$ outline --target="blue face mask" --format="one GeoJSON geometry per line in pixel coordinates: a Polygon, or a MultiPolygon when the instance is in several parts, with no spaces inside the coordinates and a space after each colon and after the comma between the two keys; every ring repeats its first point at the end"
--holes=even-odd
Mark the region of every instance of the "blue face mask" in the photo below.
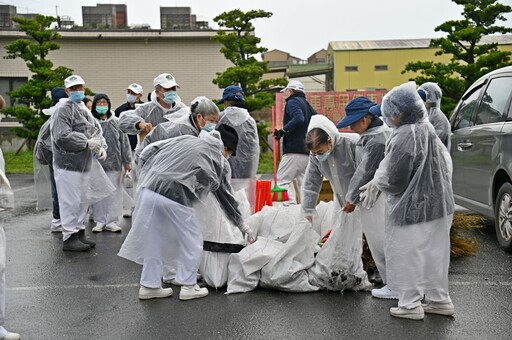
{"type": "Polygon", "coordinates": [[[205,130],[206,132],[210,132],[214,130],[216,126],[216,123],[211,123],[213,122],[206,121],[205,127],[204,125],[202,128],[202,130],[205,130]]]}
{"type": "Polygon", "coordinates": [[[106,114],[108,110],[108,106],[96,106],[96,112],[101,115],[105,115],[106,114]]]}
{"type": "Polygon", "coordinates": [[[181,100],[176,91],[173,91],[171,90],[164,93],[163,94],[164,96],[163,101],[169,105],[171,105],[177,101],[181,100]]]}
{"type": "Polygon", "coordinates": [[[315,156],[316,158],[319,162],[323,162],[329,157],[330,153],[330,151],[328,151],[320,155],[317,155],[315,156]]]}
{"type": "Polygon", "coordinates": [[[137,98],[138,97],[132,94],[127,94],[127,102],[132,104],[136,102],[137,98]]]}
{"type": "Polygon", "coordinates": [[[81,101],[85,98],[85,94],[84,91],[70,91],[69,98],[72,101],[76,103],[78,103],[81,101]]]}

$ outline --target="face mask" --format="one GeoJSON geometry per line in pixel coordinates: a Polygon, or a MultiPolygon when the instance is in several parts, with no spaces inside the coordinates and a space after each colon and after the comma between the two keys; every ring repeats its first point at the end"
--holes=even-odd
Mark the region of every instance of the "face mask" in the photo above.
{"type": "Polygon", "coordinates": [[[205,126],[202,127],[202,130],[206,130],[204,131],[210,132],[214,130],[216,126],[216,124],[208,121],[207,120],[205,126]]]}
{"type": "Polygon", "coordinates": [[[171,105],[175,102],[180,100],[180,99],[176,91],[171,91],[173,90],[163,93],[164,96],[163,101],[169,105],[171,105]]]}
{"type": "Polygon", "coordinates": [[[70,91],[69,98],[72,101],[76,103],[78,103],[84,99],[85,97],[84,91],[70,91]]]}
{"type": "Polygon", "coordinates": [[[319,162],[323,162],[324,161],[329,157],[330,153],[330,151],[328,151],[320,155],[317,155],[315,156],[319,162]]]}
{"type": "Polygon", "coordinates": [[[127,94],[126,99],[127,97],[127,102],[131,103],[132,104],[136,102],[137,96],[136,96],[132,94],[127,94]]]}
{"type": "Polygon", "coordinates": [[[96,106],[96,112],[101,115],[105,115],[106,114],[108,110],[108,106],[96,106]]]}

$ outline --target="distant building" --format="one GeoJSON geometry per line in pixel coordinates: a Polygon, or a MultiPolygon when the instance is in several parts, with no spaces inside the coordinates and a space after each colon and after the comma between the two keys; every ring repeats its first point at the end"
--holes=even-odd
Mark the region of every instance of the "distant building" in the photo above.
{"type": "MultiPolygon", "coordinates": [[[[401,40],[340,41],[331,41],[328,46],[327,53],[327,62],[333,67],[333,72],[327,76],[327,91],[385,90],[389,90],[398,85],[405,82],[414,77],[414,73],[401,74],[407,63],[417,61],[429,61],[449,63],[451,55],[447,54],[435,57],[435,52],[439,49],[430,47],[430,39],[404,39],[401,40]]],[[[512,35],[494,35],[481,38],[481,44],[497,43],[500,51],[512,51],[512,35]]]]}
{"type": "Polygon", "coordinates": [[[199,30],[210,29],[207,21],[197,21],[196,15],[192,14],[190,7],[160,7],[160,21],[162,30],[199,30]]]}
{"type": "Polygon", "coordinates": [[[127,6],[122,4],[97,4],[97,6],[82,6],[82,10],[83,28],[127,28],[127,6]]]}
{"type": "Polygon", "coordinates": [[[322,64],[326,63],[327,51],[324,49],[322,49],[318,51],[310,56],[307,61],[308,64],[322,64]]]}
{"type": "Polygon", "coordinates": [[[6,29],[15,28],[15,24],[12,20],[12,18],[16,16],[16,8],[15,6],[7,5],[0,5],[0,28],[6,29]]]}

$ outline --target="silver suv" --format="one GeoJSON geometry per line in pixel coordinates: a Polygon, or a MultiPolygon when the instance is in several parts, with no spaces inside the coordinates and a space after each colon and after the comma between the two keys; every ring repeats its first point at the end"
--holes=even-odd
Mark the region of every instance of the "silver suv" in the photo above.
{"type": "Polygon", "coordinates": [[[495,219],[495,229],[500,246],[507,251],[512,252],[512,107],[511,103],[512,91],[512,65],[488,73],[473,84],[465,93],[456,107],[450,120],[452,129],[450,152],[453,160],[453,189],[456,203],[466,208],[480,213],[495,219]]]}

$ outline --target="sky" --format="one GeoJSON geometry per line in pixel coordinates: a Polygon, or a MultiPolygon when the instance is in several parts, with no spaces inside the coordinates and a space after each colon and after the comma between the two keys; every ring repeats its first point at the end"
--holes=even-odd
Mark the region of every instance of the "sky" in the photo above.
{"type": "MultiPolygon", "coordinates": [[[[426,1],[408,0],[283,0],[241,0],[237,1],[217,0],[153,0],[147,1],[131,0],[0,0],[0,4],[16,5],[18,13],[38,13],[55,16],[57,11],[60,16],[66,15],[72,18],[77,25],[82,25],[81,6],[94,6],[98,3],[127,4],[128,25],[149,24],[152,29],[160,29],[159,16],[159,7],[170,7],[174,6],[191,7],[192,13],[197,15],[198,20],[209,22],[212,28],[218,28],[213,21],[214,17],[223,12],[238,8],[244,11],[256,9],[260,9],[274,13],[271,18],[259,19],[254,22],[256,36],[261,38],[261,45],[271,50],[278,49],[300,58],[305,59],[322,48],[326,49],[330,41],[432,38],[443,36],[443,32],[435,32],[434,28],[447,20],[460,20],[463,7],[449,0],[430,0],[426,1]]],[[[512,15],[506,15],[507,21],[501,24],[505,26],[512,26],[512,15]]],[[[502,4],[512,6],[512,0],[500,0],[502,4]]]]}

